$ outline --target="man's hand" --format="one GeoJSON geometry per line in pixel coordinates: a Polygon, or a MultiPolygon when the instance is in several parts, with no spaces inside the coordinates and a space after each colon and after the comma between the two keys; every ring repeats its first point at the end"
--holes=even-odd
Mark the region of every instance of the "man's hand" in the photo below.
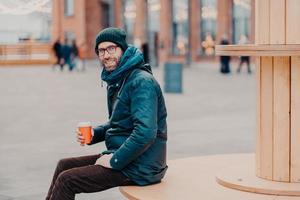
{"type": "Polygon", "coordinates": [[[113,155],[114,154],[105,154],[103,155],[99,158],[97,160],[95,164],[96,165],[100,165],[106,168],[112,168],[110,164],[110,161],[113,155]]]}
{"type": "MultiPolygon", "coordinates": [[[[79,130],[78,127],[75,132],[76,132],[77,142],[79,142],[81,146],[84,146],[85,144],[85,140],[82,134],[79,130]]],[[[92,132],[92,138],[94,134],[94,133],[93,129],[91,130],[92,132]]]]}
{"type": "Polygon", "coordinates": [[[83,135],[81,133],[78,128],[76,130],[77,142],[79,142],[81,146],[84,146],[85,145],[84,141],[85,143],[83,135]]]}

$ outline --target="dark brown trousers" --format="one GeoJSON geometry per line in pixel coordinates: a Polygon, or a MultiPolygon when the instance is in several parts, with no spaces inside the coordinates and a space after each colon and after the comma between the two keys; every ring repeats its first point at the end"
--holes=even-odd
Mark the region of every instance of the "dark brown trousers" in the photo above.
{"type": "Polygon", "coordinates": [[[128,185],[134,185],[134,183],[119,171],[114,170],[103,167],[99,165],[94,165],[96,161],[101,155],[97,154],[99,155],[94,155],[78,157],[62,159],[58,163],[47,195],[46,200],[75,200],[75,194],[82,193],[89,193],[101,191],[114,187],[128,185]]]}

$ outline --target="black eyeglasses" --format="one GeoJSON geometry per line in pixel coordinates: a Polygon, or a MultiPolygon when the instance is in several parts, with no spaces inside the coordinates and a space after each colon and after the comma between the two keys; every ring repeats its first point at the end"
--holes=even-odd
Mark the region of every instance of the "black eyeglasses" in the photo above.
{"type": "Polygon", "coordinates": [[[101,48],[96,51],[98,51],[98,55],[100,56],[104,56],[105,55],[105,51],[106,51],[110,54],[114,54],[115,53],[118,46],[112,45],[110,46],[109,46],[106,48],[101,48]]]}

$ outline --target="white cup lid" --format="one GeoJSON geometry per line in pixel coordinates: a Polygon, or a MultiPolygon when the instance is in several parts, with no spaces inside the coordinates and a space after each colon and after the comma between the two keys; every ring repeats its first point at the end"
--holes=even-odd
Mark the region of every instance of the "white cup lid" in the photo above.
{"type": "Polygon", "coordinates": [[[91,126],[91,122],[79,122],[78,125],[78,127],[90,127],[91,126]]]}

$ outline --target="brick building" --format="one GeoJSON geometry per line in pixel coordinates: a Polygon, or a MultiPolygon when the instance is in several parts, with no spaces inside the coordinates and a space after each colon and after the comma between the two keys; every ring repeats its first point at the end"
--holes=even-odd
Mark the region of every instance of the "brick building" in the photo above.
{"type": "Polygon", "coordinates": [[[116,26],[125,29],[128,34],[128,42],[133,44],[143,49],[148,49],[151,64],[153,65],[170,60],[175,60],[183,62],[189,62],[201,59],[214,57],[214,45],[218,43],[222,36],[226,35],[231,43],[238,43],[240,35],[246,35],[251,43],[254,39],[254,0],[53,0],[53,20],[52,35],[53,41],[59,37],[72,39],[76,38],[77,42],[86,58],[95,58],[93,49],[95,36],[101,29],[110,26],[116,26]]]}

